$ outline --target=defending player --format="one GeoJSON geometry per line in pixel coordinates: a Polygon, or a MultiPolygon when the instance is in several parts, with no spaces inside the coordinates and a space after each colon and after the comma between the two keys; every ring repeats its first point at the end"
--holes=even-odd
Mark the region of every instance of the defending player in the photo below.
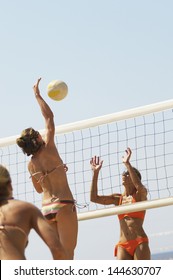
{"type": "MultiPolygon", "coordinates": [[[[122,183],[125,189],[123,194],[115,194],[102,196],[98,194],[97,184],[99,172],[102,167],[103,161],[101,161],[99,157],[92,158],[90,163],[93,174],[92,182],[91,187],[91,201],[97,203],[105,205],[109,205],[113,204],[115,205],[128,204],[147,200],[147,189],[143,185],[141,181],[141,175],[137,169],[131,166],[130,161],[131,153],[132,153],[130,148],[127,147],[126,154],[123,158],[123,162],[127,170],[122,175],[122,183]]],[[[143,228],[143,224],[145,215],[145,211],[136,212],[123,214],[118,215],[120,226],[120,238],[118,243],[115,247],[114,255],[120,260],[150,260],[150,251],[148,242],[148,238],[143,228]]]]}

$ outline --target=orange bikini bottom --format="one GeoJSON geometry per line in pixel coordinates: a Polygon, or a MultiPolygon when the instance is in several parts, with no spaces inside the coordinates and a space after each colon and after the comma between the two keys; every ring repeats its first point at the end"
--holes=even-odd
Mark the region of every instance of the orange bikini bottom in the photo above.
{"type": "Polygon", "coordinates": [[[117,256],[118,245],[119,246],[123,248],[132,256],[133,256],[136,249],[138,245],[142,244],[143,243],[148,243],[148,238],[146,237],[138,237],[140,238],[136,238],[135,240],[129,240],[126,242],[120,242],[115,246],[114,255],[115,256],[117,256]]]}

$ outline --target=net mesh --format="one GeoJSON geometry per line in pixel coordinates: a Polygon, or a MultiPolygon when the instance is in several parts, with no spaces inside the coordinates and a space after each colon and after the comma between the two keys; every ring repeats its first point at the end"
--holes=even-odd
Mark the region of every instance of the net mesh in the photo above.
{"type": "MultiPolygon", "coordinates": [[[[68,171],[67,173],[69,184],[75,199],[79,205],[78,210],[79,213],[101,209],[108,207],[90,202],[90,188],[92,175],[90,165],[90,159],[95,155],[100,156],[103,161],[103,166],[99,175],[98,186],[99,194],[104,195],[114,193],[122,193],[123,190],[121,180],[121,175],[124,170],[124,166],[121,159],[127,146],[132,149],[131,164],[141,172],[143,184],[148,188],[148,200],[164,198],[173,196],[173,109],[163,111],[113,122],[93,127],[90,127],[83,129],[61,134],[55,136],[56,145],[63,160],[68,166],[68,171]]],[[[29,160],[16,145],[15,144],[0,147],[0,162],[8,167],[12,178],[15,198],[31,202],[41,209],[41,195],[36,193],[32,185],[30,177],[27,168],[27,163],[29,160]]]]}

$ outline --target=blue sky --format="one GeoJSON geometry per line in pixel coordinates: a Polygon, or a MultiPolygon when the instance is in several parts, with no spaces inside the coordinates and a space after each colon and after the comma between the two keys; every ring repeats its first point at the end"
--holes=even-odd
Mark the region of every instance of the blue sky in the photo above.
{"type": "MultiPolygon", "coordinates": [[[[33,126],[37,129],[42,129],[44,125],[40,112],[33,95],[32,87],[38,77],[42,77],[40,88],[42,93],[54,112],[56,125],[69,123],[95,117],[149,104],[172,99],[173,85],[172,81],[173,73],[173,2],[167,0],[163,1],[113,0],[66,0],[36,1],[9,0],[0,2],[0,33],[1,43],[0,60],[1,108],[0,112],[1,120],[0,138],[19,134],[25,127],[33,126]],[[61,102],[54,102],[47,97],[46,90],[47,83],[55,79],[63,80],[68,84],[69,93],[66,99],[61,102]]],[[[76,251],[76,258],[81,259],[89,258],[102,259],[113,259],[113,246],[118,241],[119,229],[116,217],[109,217],[80,223],[78,247],[76,251]],[[88,241],[88,248],[84,247],[88,241]]],[[[158,239],[160,247],[170,247],[172,243],[172,235],[173,227],[165,217],[170,215],[173,209],[169,206],[161,209],[148,210],[144,227],[149,234],[157,234],[163,231],[167,232],[165,245],[165,237],[158,239]],[[160,220],[158,224],[153,223],[159,215],[160,220]]],[[[31,240],[27,253],[29,258],[42,258],[42,248],[36,252],[34,248],[35,236],[31,240]]],[[[157,252],[158,245],[155,238],[151,236],[151,248],[157,252]]]]}

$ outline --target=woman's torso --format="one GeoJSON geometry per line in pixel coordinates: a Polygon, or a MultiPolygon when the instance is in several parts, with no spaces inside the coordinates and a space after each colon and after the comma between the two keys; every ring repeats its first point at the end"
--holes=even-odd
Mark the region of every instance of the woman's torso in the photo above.
{"type": "MultiPolygon", "coordinates": [[[[145,215],[145,211],[137,211],[139,212],[135,212],[123,214],[118,215],[120,224],[120,242],[125,242],[129,240],[133,240],[139,237],[147,237],[145,232],[143,228],[143,223],[145,215]]],[[[135,203],[136,201],[135,196],[131,196],[125,197],[127,196],[122,196],[120,199],[120,205],[135,203]]]]}
{"type": "Polygon", "coordinates": [[[35,178],[42,188],[43,192],[43,200],[46,200],[53,197],[57,197],[60,199],[73,199],[73,197],[70,189],[68,184],[66,172],[62,161],[59,155],[55,146],[47,148],[46,146],[45,146],[40,153],[39,153],[31,158],[32,171],[30,171],[31,175],[35,178]]]}

